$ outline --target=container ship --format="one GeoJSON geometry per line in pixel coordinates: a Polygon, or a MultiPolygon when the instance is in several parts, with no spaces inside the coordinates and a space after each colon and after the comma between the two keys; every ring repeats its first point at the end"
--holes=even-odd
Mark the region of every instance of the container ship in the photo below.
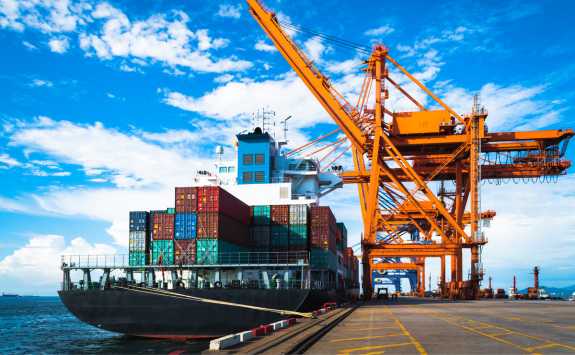
{"type": "Polygon", "coordinates": [[[160,338],[214,338],[319,309],[327,302],[340,302],[356,298],[359,291],[358,262],[347,242],[346,225],[337,221],[330,207],[319,205],[319,198],[342,185],[337,174],[320,171],[317,159],[297,158],[283,151],[287,140],[278,142],[271,134],[259,128],[236,135],[235,160],[223,160],[223,147],[217,147],[213,171],[200,171],[191,179],[190,186],[175,187],[174,206],[160,210],[129,212],[129,255],[62,255],[63,280],[59,296],[68,309],[81,321],[109,331],[138,336],[160,338]]]}

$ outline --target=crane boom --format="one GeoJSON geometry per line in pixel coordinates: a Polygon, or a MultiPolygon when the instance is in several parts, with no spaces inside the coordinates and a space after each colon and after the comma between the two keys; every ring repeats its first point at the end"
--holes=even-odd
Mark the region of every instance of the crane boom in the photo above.
{"type": "Polygon", "coordinates": [[[275,14],[265,9],[258,0],[247,0],[252,15],[273,42],[282,55],[324,108],[353,144],[363,150],[366,142],[366,138],[362,131],[355,123],[352,116],[353,108],[346,103],[342,103],[335,94],[328,79],[324,76],[314,67],[312,62],[302,53],[280,26],[277,18],[275,14]]]}

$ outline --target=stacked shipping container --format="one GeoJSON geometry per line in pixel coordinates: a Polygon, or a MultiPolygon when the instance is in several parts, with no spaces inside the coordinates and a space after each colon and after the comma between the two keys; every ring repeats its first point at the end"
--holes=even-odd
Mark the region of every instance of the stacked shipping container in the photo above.
{"type": "Polygon", "coordinates": [[[336,240],[338,231],[335,218],[330,208],[326,206],[312,206],[310,210],[310,234],[311,264],[312,268],[322,268],[337,269],[338,264],[336,246],[336,240]]]}
{"type": "Polygon", "coordinates": [[[173,240],[152,240],[151,257],[151,265],[174,265],[174,244],[173,240]]]}
{"type": "Polygon", "coordinates": [[[173,254],[174,246],[173,242],[174,234],[174,228],[175,212],[172,208],[160,211],[150,211],[150,217],[151,245],[150,249],[151,255],[150,262],[154,265],[169,265],[174,263],[173,254]]]}
{"type": "Polygon", "coordinates": [[[147,264],[148,240],[149,228],[148,230],[149,217],[149,213],[145,211],[132,211],[129,215],[129,266],[141,266],[147,264]]]}
{"type": "Polygon", "coordinates": [[[196,244],[197,242],[194,238],[189,240],[174,240],[174,263],[177,265],[191,265],[196,263],[196,244]]]}
{"type": "Polygon", "coordinates": [[[186,265],[195,264],[196,254],[197,220],[197,187],[175,187],[175,208],[174,231],[174,263],[178,265],[186,265]]]}
{"type": "Polygon", "coordinates": [[[231,254],[248,251],[310,251],[312,269],[323,269],[336,270],[338,264],[337,253],[342,254],[343,264],[348,271],[349,278],[358,268],[358,262],[353,256],[352,248],[347,248],[347,231],[343,223],[337,223],[331,209],[325,206],[290,205],[256,206],[250,207],[218,186],[207,186],[203,187],[176,187],[175,192],[175,207],[160,211],[142,212],[130,212],[130,265],[163,264],[175,264],[180,265],[225,263],[231,254]]]}
{"type": "Polygon", "coordinates": [[[338,229],[337,250],[343,252],[344,250],[347,246],[347,230],[344,223],[340,222],[336,223],[338,229]]]}
{"type": "Polygon", "coordinates": [[[308,220],[308,209],[307,205],[290,205],[289,208],[289,247],[290,251],[303,251],[308,250],[308,231],[309,227],[308,220]]]}
{"type": "Polygon", "coordinates": [[[197,187],[175,187],[175,209],[176,213],[188,213],[197,211],[197,187]]]}
{"type": "Polygon", "coordinates": [[[311,238],[310,243],[311,247],[320,248],[331,251],[332,253],[336,253],[336,238],[338,231],[335,218],[330,208],[326,206],[312,206],[310,210],[311,223],[310,226],[310,234],[311,238]]]}
{"type": "Polygon", "coordinates": [[[254,206],[250,208],[251,221],[250,226],[250,243],[254,251],[259,252],[270,252],[271,230],[271,206],[266,205],[264,206],[254,206]]]}
{"type": "Polygon", "coordinates": [[[216,186],[197,187],[197,230],[196,253],[196,262],[199,264],[216,264],[222,262],[221,258],[226,256],[223,254],[235,253],[246,250],[246,248],[250,243],[249,229],[250,217],[250,207],[220,187],[216,186]]]}

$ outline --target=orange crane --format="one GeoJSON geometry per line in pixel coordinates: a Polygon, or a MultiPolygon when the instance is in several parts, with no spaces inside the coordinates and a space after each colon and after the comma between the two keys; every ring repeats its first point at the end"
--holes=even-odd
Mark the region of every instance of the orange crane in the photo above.
{"type": "Polygon", "coordinates": [[[354,170],[341,172],[343,182],[357,184],[363,223],[362,248],[363,280],[362,284],[364,296],[370,298],[373,291],[372,270],[401,267],[417,269],[421,293],[424,288],[424,259],[430,257],[441,258],[441,289],[444,296],[455,298],[478,298],[482,272],[480,260],[481,248],[487,241],[481,229],[481,218],[491,218],[495,213],[480,210],[480,188],[482,179],[537,179],[543,177],[555,177],[565,173],[571,163],[563,157],[567,141],[574,135],[572,130],[546,130],[523,132],[488,132],[485,122],[488,114],[475,99],[470,115],[460,115],[444,102],[396,61],[385,46],[376,44],[365,62],[365,75],[357,102],[353,105],[335,89],[328,78],[322,74],[290,38],[274,13],[264,8],[258,0],[247,0],[251,14],[272,41],[278,50],[345,135],[351,146],[354,170]],[[429,110],[406,91],[390,73],[391,65],[430,97],[441,109],[429,110]],[[407,112],[392,112],[385,106],[391,90],[413,102],[415,110],[407,112]],[[462,252],[464,248],[470,249],[471,257],[470,280],[463,282],[462,252]],[[452,192],[443,188],[436,194],[429,185],[436,181],[452,181],[456,187],[452,192]],[[375,260],[384,258],[411,258],[412,262],[381,266],[375,260]],[[406,230],[416,231],[419,239],[407,241],[403,235],[406,230]],[[451,276],[449,285],[445,278],[447,256],[450,260],[451,276]]]}

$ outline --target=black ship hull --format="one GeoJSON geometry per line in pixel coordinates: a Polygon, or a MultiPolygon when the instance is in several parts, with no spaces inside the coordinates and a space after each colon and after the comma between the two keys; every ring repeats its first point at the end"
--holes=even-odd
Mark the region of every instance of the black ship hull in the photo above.
{"type": "MultiPolygon", "coordinates": [[[[277,321],[286,318],[278,313],[182,299],[121,289],[107,289],[105,290],[80,290],[60,291],[59,296],[67,308],[81,321],[109,331],[137,336],[160,338],[214,338],[277,321]]],[[[303,312],[319,309],[326,302],[334,302],[338,300],[336,291],[288,289],[281,290],[265,289],[183,289],[173,291],[192,296],[268,308],[303,312]]]]}

